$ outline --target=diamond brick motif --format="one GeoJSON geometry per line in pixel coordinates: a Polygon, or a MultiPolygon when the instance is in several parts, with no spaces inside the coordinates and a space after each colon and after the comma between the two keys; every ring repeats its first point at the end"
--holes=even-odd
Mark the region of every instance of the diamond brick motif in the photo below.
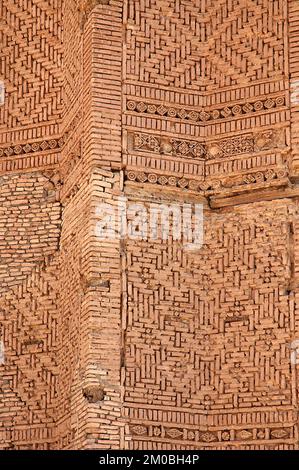
{"type": "Polygon", "coordinates": [[[140,102],[139,104],[138,102],[137,109],[138,111],[142,113],[143,113],[147,110],[147,106],[144,102],[140,102]]]}
{"type": "Polygon", "coordinates": [[[247,104],[243,106],[243,111],[246,113],[248,113],[252,111],[253,110],[253,106],[249,103],[247,103],[247,104]]]}
{"type": "MultiPolygon", "coordinates": [[[[298,57],[299,9],[295,0],[32,0],[3,0],[1,5],[0,156],[0,292],[0,448],[19,450],[119,449],[169,451],[219,449],[298,449],[297,383],[290,342],[298,335],[298,206],[296,184],[298,169],[298,57]],[[157,231],[151,239],[120,235],[111,228],[108,239],[97,238],[94,210],[100,206],[100,220],[106,209],[118,211],[121,197],[130,203],[158,211],[157,231]],[[204,206],[203,244],[192,246],[199,223],[185,219],[185,208],[201,212],[196,203],[204,206]],[[169,232],[165,238],[165,213],[161,209],[183,209],[182,218],[169,213],[169,232]],[[183,230],[193,228],[192,237],[179,236],[172,230],[178,222],[183,230]]],[[[131,221],[133,214],[120,212],[131,221]]]]}
{"type": "Polygon", "coordinates": [[[179,146],[178,149],[179,153],[183,154],[181,155],[187,155],[185,154],[189,153],[189,146],[186,142],[182,142],[179,146]]]}
{"type": "Polygon", "coordinates": [[[31,145],[30,144],[26,144],[23,148],[23,150],[27,153],[29,153],[32,149],[31,145]]]}
{"type": "Polygon", "coordinates": [[[49,148],[49,144],[45,141],[44,141],[40,144],[40,148],[44,151],[48,149],[49,148]]]}
{"type": "Polygon", "coordinates": [[[225,107],[221,112],[221,113],[225,118],[229,117],[232,113],[231,109],[229,107],[225,107]]]}
{"type": "Polygon", "coordinates": [[[208,121],[210,118],[210,114],[206,112],[201,112],[199,116],[202,121],[208,121]]]}
{"type": "Polygon", "coordinates": [[[264,104],[265,107],[269,109],[273,108],[275,105],[275,101],[271,99],[268,99],[264,104]]]}
{"type": "Polygon", "coordinates": [[[157,110],[158,114],[163,115],[165,115],[167,112],[167,108],[165,106],[161,105],[157,108],[157,110]]]}

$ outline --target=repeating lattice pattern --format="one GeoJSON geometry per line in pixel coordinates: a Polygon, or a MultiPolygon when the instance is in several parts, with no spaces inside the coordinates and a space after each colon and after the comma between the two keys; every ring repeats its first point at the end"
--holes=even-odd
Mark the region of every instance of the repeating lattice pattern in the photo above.
{"type": "Polygon", "coordinates": [[[296,33],[298,21],[298,0],[76,0],[3,0],[0,5],[1,79],[5,85],[5,101],[0,107],[0,283],[0,339],[4,344],[5,361],[0,364],[0,447],[19,449],[79,448],[188,449],[204,448],[285,449],[298,448],[296,367],[291,366],[289,344],[298,334],[298,267],[297,204],[288,200],[257,203],[249,202],[285,188],[284,196],[293,190],[288,181],[291,145],[296,139],[296,103],[292,92],[292,134],[287,80],[291,72],[291,90],[295,88],[298,72],[296,33]],[[99,242],[94,234],[95,202],[109,202],[115,208],[120,194],[133,194],[138,203],[150,195],[151,202],[178,198],[208,198],[217,211],[206,210],[205,245],[194,254],[172,240],[99,242]],[[227,208],[241,194],[247,205],[227,208]]]}

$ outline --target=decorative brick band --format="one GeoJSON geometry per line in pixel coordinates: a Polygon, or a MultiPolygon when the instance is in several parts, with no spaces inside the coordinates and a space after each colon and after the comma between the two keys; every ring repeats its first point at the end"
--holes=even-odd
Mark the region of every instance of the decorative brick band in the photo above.
{"type": "Polygon", "coordinates": [[[257,133],[250,133],[206,143],[190,140],[175,139],[137,132],[129,135],[129,141],[133,150],[142,151],[148,151],[160,154],[189,158],[204,159],[208,160],[220,158],[224,158],[237,155],[255,152],[259,152],[276,148],[281,148],[285,146],[286,142],[284,130],[268,130],[257,133]]]}
{"type": "Polygon", "coordinates": [[[0,148],[0,157],[8,157],[25,155],[38,152],[53,151],[58,149],[62,147],[65,141],[65,137],[62,137],[58,139],[45,140],[37,142],[32,143],[20,144],[3,148],[0,148]]]}
{"type": "Polygon", "coordinates": [[[193,110],[182,108],[167,106],[163,104],[158,104],[141,101],[128,100],[126,105],[127,111],[145,114],[156,115],[162,117],[174,118],[189,121],[195,123],[205,123],[208,121],[231,118],[236,118],[240,116],[263,111],[266,112],[276,108],[280,108],[285,105],[285,96],[282,95],[274,97],[269,97],[264,100],[260,100],[244,102],[230,106],[226,106],[222,108],[210,108],[198,110],[193,110]]]}
{"type": "Polygon", "coordinates": [[[134,424],[130,426],[130,431],[135,437],[145,438],[148,436],[153,436],[158,439],[168,439],[209,443],[234,441],[279,440],[292,439],[294,435],[293,427],[283,428],[264,428],[227,430],[207,431],[203,431],[196,429],[171,427],[159,425],[134,424]]]}
{"type": "Polygon", "coordinates": [[[282,180],[288,177],[288,173],[284,168],[276,170],[270,168],[266,170],[242,175],[236,177],[206,181],[206,180],[200,181],[183,177],[178,177],[153,173],[148,173],[131,170],[126,172],[125,175],[126,180],[131,181],[135,181],[141,183],[148,183],[175,188],[187,189],[201,193],[208,191],[216,191],[246,185],[269,183],[273,180],[282,180]]]}
{"type": "Polygon", "coordinates": [[[32,156],[22,157],[14,159],[8,159],[0,160],[0,174],[6,173],[17,172],[22,171],[22,172],[39,169],[51,167],[56,167],[59,163],[59,152],[55,151],[57,152],[53,152],[41,155],[40,154],[32,156]]]}

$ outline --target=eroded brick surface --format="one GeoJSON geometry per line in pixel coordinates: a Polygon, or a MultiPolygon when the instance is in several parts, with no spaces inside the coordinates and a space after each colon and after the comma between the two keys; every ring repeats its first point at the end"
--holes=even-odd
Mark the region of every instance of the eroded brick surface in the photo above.
{"type": "Polygon", "coordinates": [[[0,79],[4,86],[0,108],[0,337],[3,345],[0,369],[0,447],[4,449],[236,449],[298,449],[297,366],[290,361],[290,343],[298,338],[298,190],[296,185],[298,166],[298,25],[299,5],[297,0],[222,0],[218,2],[195,0],[55,0],[26,2],[3,0],[1,7],[1,58],[0,79]],[[173,240],[98,239],[95,230],[99,217],[96,207],[105,202],[115,209],[121,196],[144,205],[195,201],[204,203],[205,225],[203,248],[193,252],[173,240]]]}

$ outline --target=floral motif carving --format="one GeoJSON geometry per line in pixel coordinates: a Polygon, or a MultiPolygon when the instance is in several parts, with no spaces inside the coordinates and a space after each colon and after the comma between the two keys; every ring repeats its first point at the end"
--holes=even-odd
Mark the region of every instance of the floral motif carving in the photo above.
{"type": "Polygon", "coordinates": [[[289,432],[285,429],[275,429],[270,432],[271,438],[278,439],[285,439],[289,437],[289,432]]]}
{"type": "Polygon", "coordinates": [[[251,431],[246,430],[242,430],[238,432],[237,432],[236,436],[238,441],[239,440],[244,441],[249,440],[253,438],[253,435],[251,431]]]}
{"type": "Polygon", "coordinates": [[[154,425],[132,424],[130,427],[131,434],[137,438],[142,438],[146,436],[155,436],[156,439],[169,439],[178,440],[197,441],[209,444],[215,442],[219,442],[226,443],[235,441],[237,442],[257,440],[261,441],[265,439],[278,440],[290,438],[292,434],[292,427],[285,428],[263,429],[265,428],[247,429],[238,429],[233,432],[230,430],[223,430],[220,433],[214,430],[186,429],[182,427],[167,427],[162,424],[158,425],[154,425]]]}
{"type": "Polygon", "coordinates": [[[213,433],[209,432],[205,432],[200,435],[200,439],[201,441],[209,443],[214,442],[218,440],[216,435],[213,433]]]}
{"type": "Polygon", "coordinates": [[[176,439],[180,438],[183,434],[184,433],[180,430],[175,428],[170,428],[172,429],[166,429],[166,434],[167,436],[173,438],[171,439],[176,439]]]}
{"type": "Polygon", "coordinates": [[[276,148],[281,148],[285,146],[285,134],[284,130],[268,130],[257,134],[251,133],[206,143],[191,140],[179,139],[175,139],[137,132],[133,134],[132,138],[133,142],[133,149],[139,151],[149,151],[163,155],[168,155],[177,156],[185,158],[204,159],[209,160],[226,158],[243,154],[249,154],[255,152],[259,152],[276,148]]]}
{"type": "Polygon", "coordinates": [[[132,434],[134,434],[140,436],[146,435],[148,431],[148,428],[146,426],[140,425],[134,425],[136,426],[131,426],[130,431],[131,429],[132,434]]]}

